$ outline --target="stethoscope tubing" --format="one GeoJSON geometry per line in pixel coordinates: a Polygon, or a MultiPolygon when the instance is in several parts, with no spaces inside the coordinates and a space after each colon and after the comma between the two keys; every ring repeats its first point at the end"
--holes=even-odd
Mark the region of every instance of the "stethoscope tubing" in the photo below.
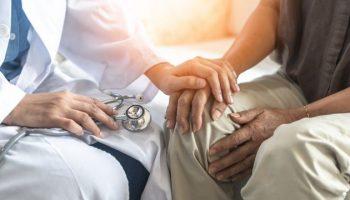
{"type": "Polygon", "coordinates": [[[0,153],[0,167],[4,161],[6,154],[11,150],[14,145],[18,143],[21,139],[28,135],[27,130],[26,132],[25,128],[20,128],[17,134],[11,138],[10,139],[4,146],[4,147],[1,148],[0,153]]]}
{"type": "Polygon", "coordinates": [[[63,136],[67,136],[71,134],[69,132],[62,129],[40,129],[32,128],[34,129],[24,127],[20,127],[17,134],[10,138],[8,142],[0,149],[0,167],[4,161],[6,154],[23,138],[32,134],[37,135],[56,136],[56,137],[63,136]]]}

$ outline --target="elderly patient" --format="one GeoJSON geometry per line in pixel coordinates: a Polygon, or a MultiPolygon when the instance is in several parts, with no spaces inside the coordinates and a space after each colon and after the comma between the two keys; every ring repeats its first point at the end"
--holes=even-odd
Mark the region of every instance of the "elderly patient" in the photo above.
{"type": "Polygon", "coordinates": [[[234,104],[226,106],[211,100],[208,104],[209,88],[195,91],[187,91],[172,96],[167,113],[168,158],[170,163],[174,200],[225,199],[252,199],[256,200],[291,199],[344,199],[349,189],[350,157],[350,93],[350,24],[350,1],[279,0],[262,0],[232,47],[223,58],[229,61],[238,75],[252,67],[275,50],[274,59],[282,65],[281,70],[274,75],[265,76],[253,81],[239,85],[242,90],[234,95],[234,104]],[[192,123],[187,123],[189,116],[192,123]]]}
{"type": "MultiPolygon", "coordinates": [[[[154,124],[140,134],[132,134],[120,128],[111,116],[117,113],[112,108],[95,99],[104,94],[99,89],[124,89],[144,73],[160,90],[168,94],[186,89],[199,89],[209,85],[218,101],[232,103],[230,91],[236,87],[234,75],[225,62],[208,60],[200,58],[183,64],[176,68],[157,57],[138,22],[130,14],[125,1],[116,0],[112,1],[92,0],[87,1],[65,0],[40,1],[0,0],[0,120],[2,124],[0,128],[0,147],[2,147],[17,133],[18,127],[51,128],[59,128],[67,130],[68,136],[56,137],[37,134],[22,138],[6,155],[0,167],[0,199],[10,200],[15,199],[53,199],[64,200],[86,199],[93,200],[116,199],[171,199],[168,173],[161,129],[154,124]],[[89,80],[71,78],[55,67],[54,58],[58,51],[89,75],[89,80]],[[101,132],[108,136],[101,139],[101,132]],[[102,126],[97,126],[96,120],[101,122],[102,126]]],[[[151,98],[154,87],[150,86],[143,94],[151,98]]],[[[142,83],[147,86],[148,81],[142,83]]]]}

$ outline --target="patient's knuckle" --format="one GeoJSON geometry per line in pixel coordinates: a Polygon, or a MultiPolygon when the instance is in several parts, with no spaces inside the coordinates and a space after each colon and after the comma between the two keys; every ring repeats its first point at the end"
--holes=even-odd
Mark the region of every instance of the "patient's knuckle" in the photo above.
{"type": "Polygon", "coordinates": [[[251,124],[247,124],[245,127],[247,131],[251,133],[255,131],[256,127],[256,124],[254,123],[249,123],[251,124]]]}
{"type": "Polygon", "coordinates": [[[241,136],[240,135],[236,135],[232,137],[231,136],[231,140],[230,145],[232,145],[230,146],[235,145],[235,146],[241,143],[241,136]]]}
{"type": "Polygon", "coordinates": [[[255,133],[259,132],[264,129],[264,125],[260,123],[253,123],[251,126],[253,134],[254,133],[255,133]]]}
{"type": "Polygon", "coordinates": [[[250,166],[251,164],[249,159],[245,159],[242,163],[242,167],[245,168],[251,167],[250,166]]]}

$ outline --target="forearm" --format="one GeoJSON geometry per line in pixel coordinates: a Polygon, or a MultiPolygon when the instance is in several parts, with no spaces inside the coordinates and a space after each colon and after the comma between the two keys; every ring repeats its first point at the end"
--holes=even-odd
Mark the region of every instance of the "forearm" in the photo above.
{"type": "Polygon", "coordinates": [[[262,0],[259,5],[250,17],[248,21],[242,31],[238,36],[235,42],[226,54],[224,58],[231,63],[238,75],[239,74],[252,67],[255,65],[271,53],[275,49],[277,38],[277,33],[279,14],[279,0],[262,0]]]}
{"type": "Polygon", "coordinates": [[[340,113],[349,113],[350,111],[350,88],[348,88],[344,90],[320,100],[313,103],[312,103],[306,107],[311,117],[340,113]]]}

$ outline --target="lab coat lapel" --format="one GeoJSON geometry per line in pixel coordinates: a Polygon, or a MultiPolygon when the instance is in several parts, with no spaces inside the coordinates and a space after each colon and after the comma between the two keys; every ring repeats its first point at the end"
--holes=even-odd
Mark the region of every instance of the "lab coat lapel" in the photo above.
{"type": "Polygon", "coordinates": [[[52,63],[57,53],[59,46],[64,22],[66,7],[66,1],[60,0],[33,0],[29,1],[22,1],[24,11],[32,26],[32,30],[30,31],[29,38],[31,46],[27,56],[27,59],[20,76],[17,82],[17,86],[21,88],[26,92],[30,93],[34,91],[49,74],[52,70],[52,63]]]}
{"type": "MultiPolygon", "coordinates": [[[[8,27],[10,31],[11,25],[11,0],[1,0],[0,3],[0,26],[2,26],[2,28],[8,27]]],[[[4,61],[8,45],[9,39],[9,37],[4,37],[0,35],[0,64],[4,61]]]]}
{"type": "Polygon", "coordinates": [[[66,0],[49,0],[51,1],[43,0],[32,0],[30,1],[22,1],[24,11],[31,24],[35,31],[39,36],[49,53],[51,58],[54,58],[58,50],[59,45],[62,31],[65,17],[66,7],[66,0]]]}

